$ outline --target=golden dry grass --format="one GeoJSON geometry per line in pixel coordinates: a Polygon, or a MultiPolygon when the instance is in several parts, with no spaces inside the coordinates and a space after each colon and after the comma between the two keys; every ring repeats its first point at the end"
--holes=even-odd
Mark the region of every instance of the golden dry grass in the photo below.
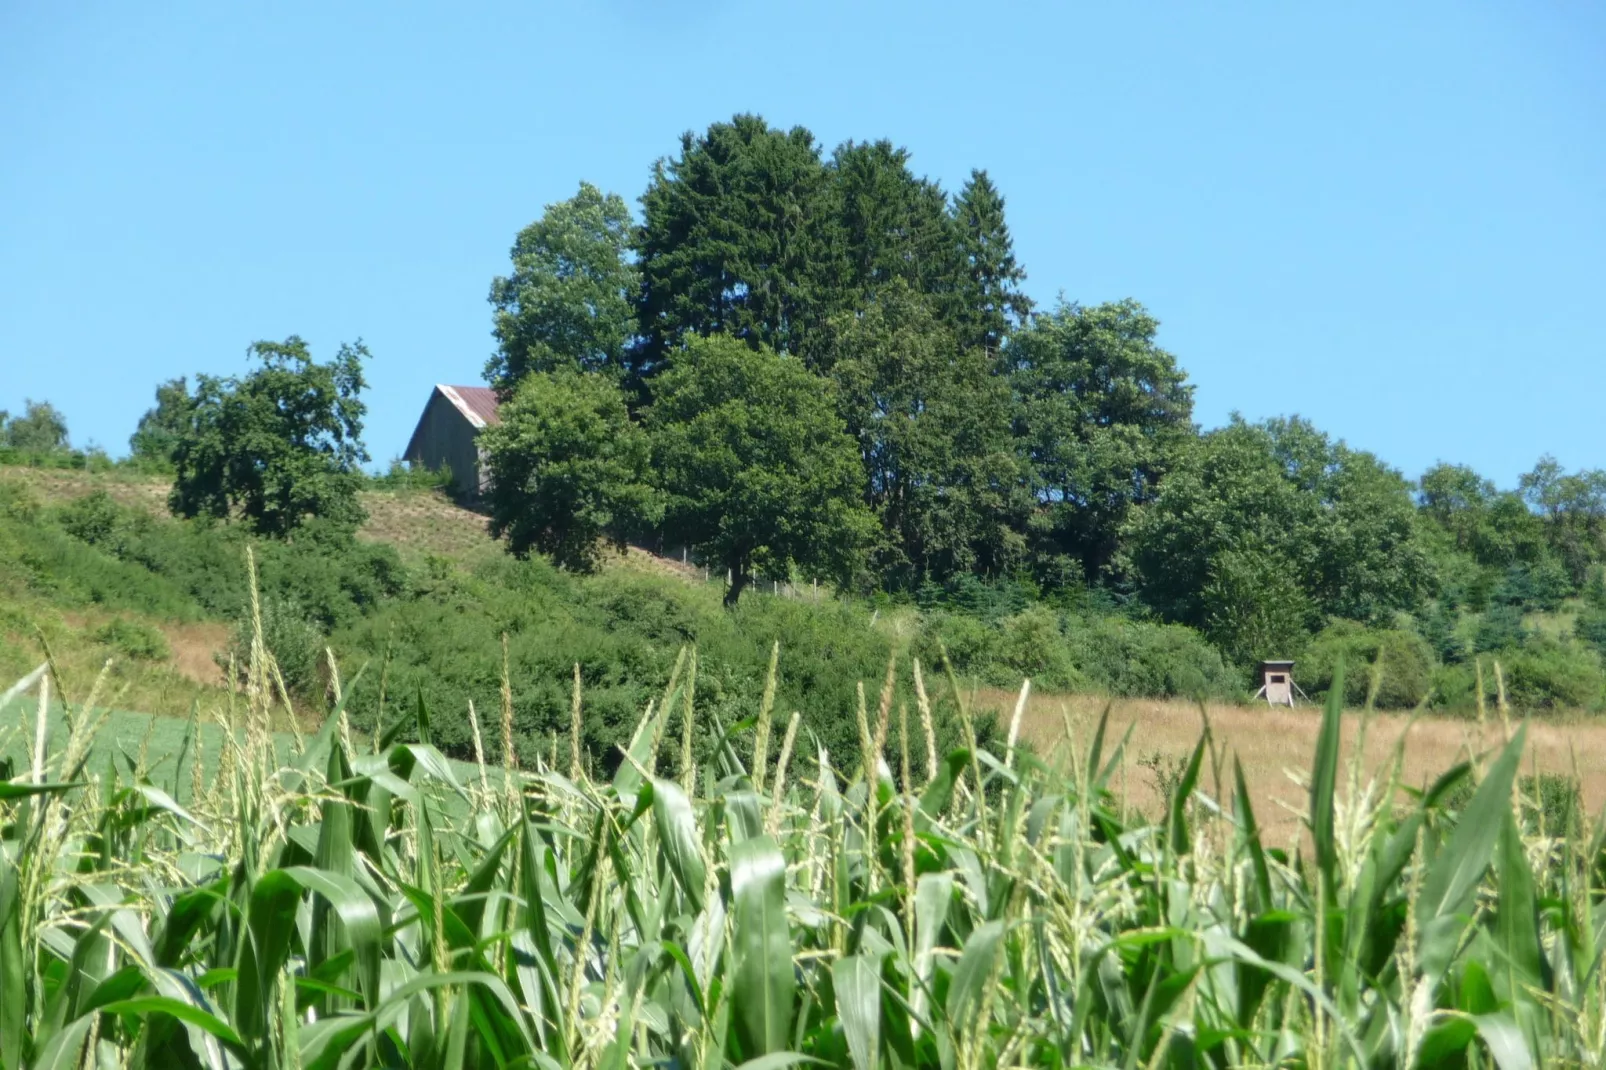
{"type": "MultiPolygon", "coordinates": [[[[1163,764],[1186,760],[1197,743],[1204,723],[1199,704],[1179,700],[1107,699],[1098,696],[1033,694],[1022,717],[1020,735],[1045,756],[1064,743],[1068,719],[1078,753],[1086,751],[1105,705],[1111,708],[1105,755],[1132,726],[1116,786],[1131,805],[1153,815],[1160,804],[1154,772],[1139,763],[1156,758],[1163,764]]],[[[1322,711],[1313,705],[1290,709],[1211,703],[1204,709],[1222,759],[1222,792],[1230,797],[1231,757],[1242,761],[1256,811],[1269,845],[1286,846],[1299,836],[1307,798],[1304,780],[1310,767],[1322,711]]],[[[1499,745],[1506,738],[1499,716],[1493,712],[1482,727],[1474,720],[1425,715],[1414,720],[1399,713],[1374,713],[1367,720],[1360,776],[1385,776],[1403,732],[1405,736],[1402,781],[1411,787],[1423,787],[1457,762],[1499,745]]],[[[1525,771],[1577,774],[1586,808],[1594,814],[1606,801],[1606,722],[1559,717],[1531,723],[1525,771]]],[[[976,708],[994,710],[1006,731],[1018,696],[999,690],[983,690],[976,694],[976,708]]],[[[1342,778],[1361,735],[1362,717],[1358,710],[1344,719],[1342,778]]],[[[1208,769],[1200,787],[1213,797],[1221,797],[1208,769]]]]}

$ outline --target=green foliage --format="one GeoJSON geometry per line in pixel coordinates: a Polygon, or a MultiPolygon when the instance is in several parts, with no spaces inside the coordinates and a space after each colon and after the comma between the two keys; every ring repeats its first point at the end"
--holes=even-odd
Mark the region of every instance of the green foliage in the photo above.
{"type": "Polygon", "coordinates": [[[574,198],[547,206],[542,218],[519,232],[511,251],[512,275],[493,279],[489,299],[494,309],[498,352],[487,365],[486,376],[504,396],[512,394],[526,374],[570,369],[604,373],[616,382],[625,375],[627,349],[635,330],[634,300],[639,288],[638,273],[627,256],[631,232],[630,212],[621,196],[602,193],[590,183],[582,183],[574,198]]]}
{"type": "MultiPolygon", "coordinates": [[[[304,610],[295,602],[285,598],[266,598],[260,602],[260,635],[266,651],[289,693],[297,698],[313,701],[321,697],[326,640],[304,610]]],[[[258,633],[255,622],[247,615],[237,621],[226,647],[214,654],[217,665],[226,672],[232,667],[242,684],[248,682],[253,639],[258,633]]]]}
{"type": "Polygon", "coordinates": [[[1519,781],[1519,793],[1521,800],[1520,819],[1524,832],[1529,835],[1563,839],[1576,836],[1584,830],[1588,819],[1583,804],[1579,782],[1571,776],[1554,773],[1543,773],[1536,775],[1523,775],[1519,781]]]}
{"type": "Polygon", "coordinates": [[[492,479],[488,497],[491,535],[506,539],[509,551],[522,557],[533,550],[550,555],[561,566],[593,572],[601,560],[601,541],[606,538],[621,548],[629,532],[643,530],[654,518],[654,500],[646,481],[650,447],[645,430],[630,419],[622,393],[610,379],[565,368],[555,372],[528,372],[511,398],[500,408],[501,423],[484,429],[477,441],[487,456],[492,479]]]}
{"type": "Polygon", "coordinates": [[[1478,653],[1498,652],[1519,647],[1528,639],[1530,633],[1523,621],[1522,613],[1517,607],[1507,604],[1496,604],[1485,611],[1479,620],[1473,640],[1473,650],[1478,653]]]}
{"type": "Polygon", "coordinates": [[[282,343],[256,342],[247,352],[262,365],[238,379],[199,375],[194,395],[188,399],[188,422],[172,455],[177,474],[169,501],[173,513],[187,517],[242,518],[259,534],[283,538],[313,517],[354,531],[364,518],[355,496],[362,478],[357,465],[368,459],[360,440],[365,407],[359,396],[365,385],[361,362],[370,356],[364,344],[343,345],[331,363],[317,364],[304,340],[292,335],[282,343]]]}
{"type": "Polygon", "coordinates": [[[1017,687],[1022,677],[1030,677],[1039,689],[1049,691],[1095,690],[1109,695],[1199,698],[1239,698],[1244,694],[1243,679],[1224,664],[1219,653],[1191,629],[1113,616],[1073,614],[1059,617],[1041,605],[992,621],[961,613],[929,612],[914,643],[914,651],[925,664],[937,664],[945,649],[957,673],[993,687],[1017,687]]]}
{"type": "Polygon", "coordinates": [[[1300,585],[1293,568],[1282,555],[1262,547],[1224,549],[1211,559],[1207,581],[1198,598],[1203,615],[1203,631],[1231,662],[1246,667],[1266,658],[1282,658],[1303,646],[1314,611],[1309,596],[1300,585]]]}
{"type": "Polygon", "coordinates": [[[95,641],[111,647],[122,656],[138,661],[162,661],[171,656],[171,650],[164,635],[156,628],[146,623],[116,616],[92,633],[95,641]]]}
{"type": "Polygon", "coordinates": [[[837,383],[842,418],[859,444],[865,502],[880,520],[882,530],[872,563],[886,586],[909,590],[965,571],[995,576],[1011,573],[1022,556],[1023,542],[1017,530],[1026,511],[1022,475],[1009,435],[1009,400],[1005,383],[991,374],[990,360],[982,349],[963,349],[926,299],[899,280],[878,291],[861,311],[833,319],[811,353],[816,367],[837,383]]]}
{"type": "Polygon", "coordinates": [[[642,283],[638,314],[643,341],[634,370],[642,377],[654,373],[687,336],[723,334],[782,352],[796,353],[810,329],[834,303],[824,212],[827,177],[814,136],[800,126],[782,132],[755,115],[738,115],[729,122],[713,123],[703,135],[683,134],[679,157],[658,161],[642,199],[643,217],[637,247],[642,283]]]}
{"type": "Polygon", "coordinates": [[[1468,646],[1460,633],[1460,618],[1458,612],[1442,602],[1433,602],[1419,618],[1419,630],[1432,649],[1436,658],[1443,663],[1452,664],[1465,660],[1468,654],[1468,646]]]}
{"type": "Polygon", "coordinates": [[[1370,628],[1353,621],[1335,621],[1318,633],[1301,654],[1295,669],[1296,682],[1313,698],[1324,698],[1333,685],[1340,665],[1347,666],[1343,695],[1346,705],[1357,706],[1365,702],[1371,690],[1373,672],[1380,673],[1374,704],[1382,709],[1414,709],[1429,696],[1436,665],[1433,650],[1424,638],[1409,631],[1370,628]]]}
{"type": "MultiPolygon", "coordinates": [[[[1069,1065],[1222,1069],[1241,1066],[1595,1066],[1606,985],[1594,963],[1593,917],[1604,899],[1602,833],[1578,810],[1575,785],[1519,780],[1527,732],[1415,792],[1376,768],[1341,765],[1342,708],[1329,703],[1309,776],[1309,855],[1266,848],[1242,770],[1206,800],[1208,732],[1186,762],[1146,758],[1167,803],[1157,821],[1134,813],[1113,783],[1104,723],[1076,760],[1051,769],[1025,751],[983,760],[899,719],[882,752],[857,762],[799,747],[767,777],[768,703],[744,703],[742,728],[711,711],[683,665],[649,710],[630,719],[633,761],[602,777],[583,767],[453,767],[432,743],[430,709],[415,703],[377,746],[352,745],[335,713],[315,736],[274,745],[255,719],[245,734],[188,733],[174,765],[127,758],[85,780],[96,720],[74,707],[35,775],[0,785],[0,1067],[234,1065],[265,1070],[351,1066],[479,1067],[824,1066],[847,1070],[1069,1065]],[[683,728],[694,760],[672,772],[661,758],[683,728]],[[941,754],[921,775],[904,775],[906,750],[941,754]],[[190,744],[230,757],[208,771],[190,744]]],[[[43,671],[7,693],[28,700],[43,671]]]]}
{"type": "Polygon", "coordinates": [[[1223,662],[1220,652],[1196,632],[1183,626],[1134,620],[1117,615],[1073,616],[1065,621],[1064,631],[1071,658],[1086,679],[1099,690],[1113,696],[1238,699],[1245,694],[1242,675],[1223,662]]]}
{"type": "Polygon", "coordinates": [[[1535,637],[1520,648],[1500,654],[1498,660],[1503,673],[1508,701],[1518,710],[1599,709],[1606,687],[1606,675],[1602,671],[1600,658],[1596,653],[1548,639],[1535,637]]]}
{"type": "Polygon", "coordinates": [[[1498,682],[1503,682],[1507,704],[1520,711],[1598,710],[1606,697],[1606,678],[1599,655],[1592,650],[1541,637],[1529,637],[1519,646],[1508,646],[1494,655],[1483,655],[1470,662],[1441,667],[1434,677],[1434,706],[1444,709],[1470,711],[1476,706],[1477,671],[1481,665],[1486,703],[1492,707],[1498,698],[1498,682]]]}
{"type": "Polygon", "coordinates": [[[144,413],[129,442],[132,462],[137,466],[151,470],[172,471],[179,443],[192,424],[192,403],[186,378],[180,377],[158,384],[155,393],[156,405],[144,413]]]}
{"type": "Polygon", "coordinates": [[[665,530],[732,574],[727,603],[734,604],[756,571],[785,575],[792,569],[845,582],[859,569],[870,523],[858,500],[859,467],[852,440],[844,431],[831,388],[796,360],[723,337],[690,340],[656,382],[647,422],[652,433],[653,466],[663,498],[665,530]]]}
{"type": "Polygon", "coordinates": [[[24,414],[14,417],[0,410],[0,446],[19,454],[40,456],[66,453],[69,448],[67,423],[63,415],[48,402],[37,402],[32,399],[26,399],[24,414]]]}
{"type": "Polygon", "coordinates": [[[1128,528],[1131,561],[1143,599],[1169,619],[1205,628],[1222,640],[1232,658],[1281,656],[1267,644],[1293,641],[1296,621],[1303,616],[1306,628],[1328,615],[1370,621],[1414,604],[1426,582],[1428,558],[1417,536],[1417,521],[1406,482],[1370,455],[1333,442],[1303,420],[1273,420],[1253,426],[1237,418],[1226,427],[1206,434],[1184,454],[1154,501],[1137,509],[1128,528]]]}
{"type": "Polygon", "coordinates": [[[1015,258],[1012,239],[1005,217],[1005,200],[984,170],[974,170],[954,201],[952,210],[960,253],[968,278],[960,315],[966,322],[961,331],[961,343],[968,348],[980,348],[996,354],[1032,311],[1032,302],[1019,287],[1027,275],[1015,258]]]}
{"type": "Polygon", "coordinates": [[[450,497],[455,495],[454,477],[450,467],[444,464],[432,471],[421,464],[403,461],[399,458],[392,458],[384,472],[367,478],[367,486],[372,489],[387,491],[425,491],[436,490],[444,492],[450,497]]]}
{"type": "Polygon", "coordinates": [[[1014,336],[1005,356],[1015,403],[1015,428],[1039,509],[1033,525],[1036,555],[1047,561],[1067,556],[1079,562],[1084,576],[1103,578],[1117,554],[1122,527],[1132,507],[1152,499],[1178,453],[1195,435],[1191,419],[1193,390],[1173,356],[1155,344],[1158,322],[1139,304],[1131,300],[1088,308],[1064,303],[1014,336]]]}
{"type": "Polygon", "coordinates": [[[1541,457],[1532,471],[1521,477],[1519,486],[1524,497],[1545,521],[1547,541],[1560,559],[1573,584],[1582,585],[1590,568],[1606,558],[1606,471],[1592,469],[1567,474],[1552,456],[1541,457]]]}

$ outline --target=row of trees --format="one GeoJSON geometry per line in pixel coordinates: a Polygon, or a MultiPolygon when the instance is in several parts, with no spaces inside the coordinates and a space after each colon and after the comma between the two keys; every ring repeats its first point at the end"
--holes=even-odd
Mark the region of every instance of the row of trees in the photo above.
{"type": "Polygon", "coordinates": [[[493,526],[516,553],[543,552],[576,569],[595,565],[598,539],[656,538],[693,548],[732,574],[732,601],[754,572],[816,574],[851,586],[917,593],[974,576],[1072,596],[1091,587],[1205,631],[1237,660],[1286,648],[1333,617],[1381,622],[1393,613],[1473,603],[1498,586],[1576,592],[1603,555],[1599,473],[1566,474],[1546,459],[1515,492],[1501,493],[1466,469],[1435,468],[1416,489],[1394,470],[1295,417],[1199,433],[1192,420],[1192,389],[1174,357],[1156,343],[1158,322],[1136,301],[1035,310],[1025,296],[1000,193],[980,170],[953,196],[910,170],[908,153],[886,142],[846,143],[827,156],[806,129],[778,130],[751,115],[682,137],[679,154],[654,166],[637,225],[623,199],[584,184],[516,237],[510,274],[491,285],[496,350],[486,373],[504,399],[503,425],[485,435],[494,477],[493,526]]]}
{"type": "MultiPolygon", "coordinates": [[[[1137,301],[1031,308],[997,188],[978,170],[955,197],[910,170],[907,153],[885,142],[845,144],[827,157],[809,134],[743,116],[682,139],[679,154],[654,167],[637,225],[622,198],[585,185],[517,235],[510,274],[491,285],[496,351],[486,370],[502,399],[502,423],[482,434],[493,476],[491,526],[515,554],[542,553],[575,570],[596,567],[603,544],[636,539],[688,546],[731,577],[731,603],[757,575],[820,577],[850,589],[898,592],[928,601],[984,582],[1035,595],[1126,606],[1201,630],[1236,662],[1294,649],[1334,618],[1388,625],[1410,613],[1447,663],[1465,652],[1459,613],[1486,613],[1490,644],[1519,634],[1521,613],[1551,608],[1590,585],[1606,555],[1606,473],[1564,471],[1548,457],[1508,492],[1467,469],[1441,464],[1412,485],[1400,473],[1293,417],[1199,432],[1192,420],[1192,388],[1175,358],[1157,344],[1158,323],[1137,301]]],[[[365,349],[359,341],[319,364],[300,338],[254,343],[245,375],[165,382],[130,443],[137,463],[166,466],[176,474],[169,504],[178,515],[242,519],[260,533],[284,537],[315,516],[323,530],[353,531],[359,522],[365,349]]],[[[65,440],[65,423],[46,405],[0,424],[10,438],[65,440]]]]}
{"type": "MultiPolygon", "coordinates": [[[[1150,498],[1179,444],[1191,437],[1192,391],[1172,356],[1156,345],[1157,322],[1135,301],[1086,308],[1066,303],[1033,318],[997,188],[978,170],[955,197],[910,170],[908,154],[886,142],[846,143],[827,158],[807,130],[775,130],[755,116],[742,116],[682,139],[680,154],[655,166],[636,227],[622,198],[586,185],[519,234],[512,251],[513,272],[491,285],[498,348],[486,371],[510,406],[503,418],[551,410],[575,389],[565,374],[592,376],[615,389],[632,426],[650,432],[664,421],[667,371],[693,360],[696,339],[725,339],[810,373],[796,387],[827,400],[815,435],[843,431],[859,454],[858,507],[840,511],[840,528],[816,549],[765,553],[772,567],[851,573],[854,581],[907,591],[967,573],[998,578],[1028,571],[1049,588],[1118,577],[1119,530],[1132,507],[1150,498]]],[[[595,501],[559,515],[550,491],[531,481],[560,452],[596,453],[591,444],[542,444],[542,420],[489,438],[501,490],[492,506],[517,551],[538,549],[584,567],[590,527],[628,538],[650,528],[673,542],[700,543],[689,527],[708,526],[685,508],[621,510],[619,502],[644,503],[638,487],[650,469],[668,499],[685,500],[646,446],[636,450],[644,466],[593,487],[595,501]]],[[[710,549],[737,577],[753,552],[710,549]]],[[[776,398],[752,396],[742,419],[759,419],[776,398]]],[[[565,459],[564,484],[575,495],[574,462],[565,459]]],[[[597,434],[617,437],[617,425],[601,423],[597,434]]]]}

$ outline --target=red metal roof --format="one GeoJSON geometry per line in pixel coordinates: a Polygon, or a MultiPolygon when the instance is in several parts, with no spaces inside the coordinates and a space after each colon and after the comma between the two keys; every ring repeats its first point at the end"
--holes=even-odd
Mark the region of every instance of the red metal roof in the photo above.
{"type": "Polygon", "coordinates": [[[491,388],[482,386],[458,386],[438,385],[437,389],[445,396],[477,427],[493,425],[500,423],[496,394],[491,388]]]}

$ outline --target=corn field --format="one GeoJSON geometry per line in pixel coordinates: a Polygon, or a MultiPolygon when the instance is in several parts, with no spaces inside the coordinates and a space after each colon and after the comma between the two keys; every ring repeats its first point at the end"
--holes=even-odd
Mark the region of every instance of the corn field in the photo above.
{"type": "Polygon", "coordinates": [[[897,666],[856,710],[862,753],[840,766],[773,710],[774,681],[750,719],[729,727],[698,718],[695,651],[685,654],[611,778],[589,776],[578,745],[521,771],[504,709],[500,757],[471,766],[451,763],[432,745],[422,702],[369,739],[356,738],[342,706],[282,758],[267,729],[278,691],[261,640],[238,709],[220,712],[227,745],[205,765],[193,746],[159,783],[142,759],[92,769],[95,701],[67,707],[66,745],[46,748],[46,710],[60,689],[47,663],[0,697],[0,710],[30,754],[0,787],[0,1068],[98,1068],[570,1067],[783,1070],[806,1063],[869,1070],[991,1070],[996,1067],[1599,1067],[1606,1058],[1601,952],[1606,933],[1603,829],[1525,827],[1518,775],[1524,732],[1420,789],[1400,783],[1399,766],[1368,770],[1340,762],[1341,707],[1328,704],[1308,780],[1307,848],[1290,854],[1263,846],[1242,770],[1203,733],[1162,814],[1131,814],[1112,783],[1124,745],[1098,729],[1042,755],[1023,750],[934,752],[932,701],[957,702],[968,740],[975,737],[952,675],[929,693],[918,662],[907,666],[915,708],[898,701],[897,666]]]}

